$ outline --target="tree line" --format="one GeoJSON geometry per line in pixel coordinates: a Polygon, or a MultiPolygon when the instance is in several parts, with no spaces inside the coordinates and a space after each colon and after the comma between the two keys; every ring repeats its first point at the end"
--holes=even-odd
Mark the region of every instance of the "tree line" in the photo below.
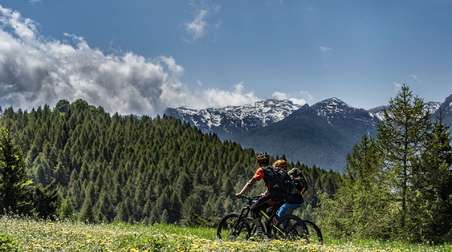
{"type": "MultiPolygon", "coordinates": [[[[238,144],[228,141],[223,142],[215,135],[203,134],[197,129],[172,118],[110,114],[105,112],[102,107],[95,107],[82,100],[71,102],[60,100],[53,109],[46,105],[29,111],[9,107],[3,110],[0,120],[1,132],[0,153],[0,210],[2,214],[11,213],[27,214],[70,219],[94,223],[118,221],[133,223],[177,223],[189,225],[211,225],[218,217],[239,207],[240,202],[233,196],[253,173],[255,168],[255,153],[250,149],[244,149],[238,144]],[[24,197],[21,203],[12,200],[11,188],[21,195],[38,195],[24,197]],[[8,155],[6,148],[15,149],[8,155]],[[8,186],[9,182],[16,183],[15,187],[8,186]],[[12,156],[16,163],[8,162],[12,156]],[[30,188],[39,188],[39,193],[31,193],[37,189],[30,188]]],[[[302,167],[310,183],[307,201],[311,207],[317,206],[319,191],[333,196],[342,180],[341,174],[297,163],[290,166],[302,167]]],[[[261,188],[256,188],[257,194],[261,188]]]]}
{"type": "Polygon", "coordinates": [[[420,242],[437,242],[452,241],[452,150],[449,130],[442,122],[441,118],[432,118],[427,106],[421,98],[414,95],[408,86],[404,85],[396,97],[390,100],[389,106],[384,113],[384,120],[378,125],[378,132],[376,136],[364,136],[361,142],[354,147],[352,153],[348,155],[346,172],[343,184],[334,197],[323,197],[319,218],[324,227],[331,235],[341,238],[358,238],[399,239],[420,242]]]}

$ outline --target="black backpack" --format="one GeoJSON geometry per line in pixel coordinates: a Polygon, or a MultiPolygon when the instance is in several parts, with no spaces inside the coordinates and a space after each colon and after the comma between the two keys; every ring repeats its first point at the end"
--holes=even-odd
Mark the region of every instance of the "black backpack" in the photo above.
{"type": "Polygon", "coordinates": [[[304,177],[302,175],[301,177],[297,179],[293,179],[291,178],[286,184],[287,191],[287,195],[286,200],[290,203],[295,203],[299,204],[304,202],[303,198],[301,194],[300,195],[300,191],[303,187],[304,188],[306,192],[307,188],[307,183],[304,177]]]}
{"type": "Polygon", "coordinates": [[[268,166],[264,168],[263,167],[264,173],[264,180],[266,184],[270,187],[269,192],[272,198],[273,197],[277,197],[283,199],[287,194],[287,184],[290,179],[290,177],[287,173],[286,171],[273,168],[272,166],[268,166]]]}

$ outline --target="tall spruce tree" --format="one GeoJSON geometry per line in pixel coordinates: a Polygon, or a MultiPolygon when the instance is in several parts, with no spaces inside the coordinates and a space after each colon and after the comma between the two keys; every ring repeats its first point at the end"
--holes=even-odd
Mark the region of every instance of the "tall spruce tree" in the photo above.
{"type": "Polygon", "coordinates": [[[421,155],[426,149],[427,135],[431,127],[429,111],[422,99],[414,95],[408,86],[404,84],[396,97],[390,100],[389,106],[384,113],[384,120],[379,124],[378,131],[378,139],[380,143],[380,148],[384,158],[385,169],[390,188],[393,198],[400,203],[400,219],[399,224],[402,231],[408,233],[411,231],[407,227],[407,221],[416,211],[412,203],[416,189],[414,182],[415,177],[418,176],[415,164],[419,162],[421,155]]]}
{"type": "Polygon", "coordinates": [[[0,213],[3,214],[7,213],[28,214],[33,208],[31,180],[27,178],[23,160],[19,149],[13,141],[12,136],[8,130],[0,127],[0,213]]]}
{"type": "MultiPolygon", "coordinates": [[[[452,174],[448,171],[452,164],[452,148],[450,144],[451,140],[448,131],[450,130],[440,121],[435,122],[432,132],[428,133],[428,141],[426,150],[422,155],[422,159],[416,166],[417,172],[413,182],[416,188],[413,203],[416,210],[413,214],[416,221],[413,224],[411,228],[412,239],[417,241],[424,240],[429,240],[435,242],[440,242],[445,240],[447,234],[451,231],[452,225],[452,190],[450,182],[452,181],[452,174]]],[[[452,240],[451,236],[448,240],[452,240]]]]}
{"type": "Polygon", "coordinates": [[[378,147],[377,141],[368,136],[364,136],[361,141],[355,146],[347,158],[347,166],[344,181],[333,199],[323,197],[321,203],[321,220],[323,225],[328,227],[328,231],[334,236],[344,238],[388,238],[390,232],[389,228],[393,221],[389,211],[390,207],[388,200],[389,196],[385,187],[383,172],[383,161],[381,153],[378,147]]]}

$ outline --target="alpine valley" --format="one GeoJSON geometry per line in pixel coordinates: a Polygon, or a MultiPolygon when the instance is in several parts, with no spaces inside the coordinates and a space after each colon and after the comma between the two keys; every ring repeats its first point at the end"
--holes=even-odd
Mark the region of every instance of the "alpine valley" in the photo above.
{"type": "MultiPolygon", "coordinates": [[[[310,166],[314,165],[324,168],[341,171],[345,169],[346,157],[354,145],[366,134],[375,135],[377,131],[377,124],[384,119],[384,110],[387,106],[382,106],[368,110],[352,107],[337,98],[329,98],[309,106],[308,104],[301,106],[289,100],[270,99],[243,106],[229,106],[221,108],[210,108],[197,110],[184,107],[174,108],[168,108],[165,112],[166,116],[177,118],[199,128],[203,133],[215,133],[223,140],[231,140],[239,143],[245,147],[267,152],[276,155],[285,155],[290,161],[299,161],[310,166]]],[[[443,103],[435,102],[427,102],[428,107],[432,115],[436,118],[441,118],[448,126],[452,126],[452,94],[443,103]]]]}

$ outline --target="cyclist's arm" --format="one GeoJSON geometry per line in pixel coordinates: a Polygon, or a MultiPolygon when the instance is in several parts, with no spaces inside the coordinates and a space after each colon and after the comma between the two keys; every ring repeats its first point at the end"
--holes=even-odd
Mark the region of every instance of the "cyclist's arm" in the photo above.
{"type": "Polygon", "coordinates": [[[264,172],[262,168],[258,168],[256,171],[255,175],[249,180],[239,193],[236,194],[236,196],[240,196],[249,191],[256,182],[264,178],[264,172]]]}
{"type": "Polygon", "coordinates": [[[257,181],[254,177],[248,181],[239,193],[236,194],[236,196],[240,196],[248,192],[257,181]]]}

